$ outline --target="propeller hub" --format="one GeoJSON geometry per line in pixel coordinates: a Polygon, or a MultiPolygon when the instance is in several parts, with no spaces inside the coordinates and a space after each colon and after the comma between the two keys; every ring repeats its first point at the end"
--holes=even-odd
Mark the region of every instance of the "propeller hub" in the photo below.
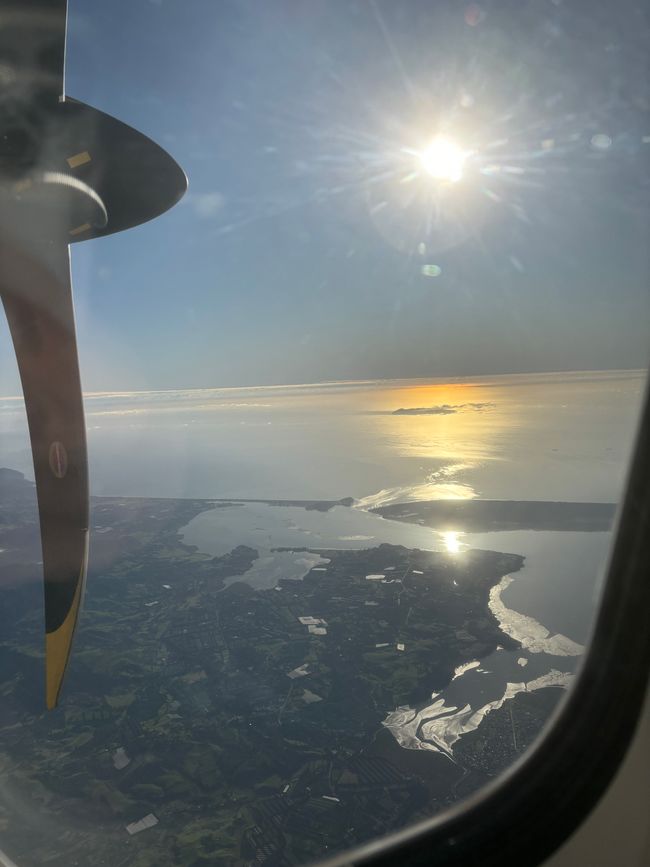
{"type": "Polygon", "coordinates": [[[108,215],[106,207],[98,193],[82,180],[64,172],[45,171],[26,175],[10,183],[4,183],[0,189],[0,205],[3,216],[0,225],[7,219],[6,229],[16,238],[27,237],[31,240],[51,241],[60,240],[66,243],[91,230],[103,229],[108,223],[108,215]]]}

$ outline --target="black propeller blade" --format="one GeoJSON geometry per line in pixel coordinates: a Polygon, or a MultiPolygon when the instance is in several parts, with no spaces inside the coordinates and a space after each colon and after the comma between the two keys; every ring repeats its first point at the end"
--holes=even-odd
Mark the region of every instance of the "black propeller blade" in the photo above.
{"type": "Polygon", "coordinates": [[[180,199],[187,188],[186,176],[173,159],[150,139],[100,111],[63,96],[66,0],[0,0],[0,291],[16,353],[23,388],[34,463],[42,541],[45,602],[46,654],[46,698],[49,709],[57,705],[84,590],[88,555],[88,476],[84,413],[77,355],[68,244],[135,226],[163,213],[180,199]]]}

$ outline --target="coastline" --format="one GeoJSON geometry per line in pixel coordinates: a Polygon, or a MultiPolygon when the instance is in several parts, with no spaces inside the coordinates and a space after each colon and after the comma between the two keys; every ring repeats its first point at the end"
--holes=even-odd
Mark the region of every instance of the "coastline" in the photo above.
{"type": "Polygon", "coordinates": [[[521,530],[600,532],[611,530],[616,510],[616,503],[545,501],[490,500],[489,499],[468,499],[419,501],[393,504],[371,508],[370,512],[391,520],[419,524],[439,530],[450,530],[472,533],[521,530]]]}

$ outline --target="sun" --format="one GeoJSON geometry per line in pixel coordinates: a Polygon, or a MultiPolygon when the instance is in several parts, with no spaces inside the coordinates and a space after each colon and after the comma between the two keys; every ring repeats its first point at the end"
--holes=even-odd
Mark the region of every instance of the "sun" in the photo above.
{"type": "Polygon", "coordinates": [[[418,152],[419,161],[424,169],[433,177],[439,180],[454,183],[462,179],[465,162],[470,153],[464,150],[452,140],[443,136],[436,136],[426,148],[418,152]]]}

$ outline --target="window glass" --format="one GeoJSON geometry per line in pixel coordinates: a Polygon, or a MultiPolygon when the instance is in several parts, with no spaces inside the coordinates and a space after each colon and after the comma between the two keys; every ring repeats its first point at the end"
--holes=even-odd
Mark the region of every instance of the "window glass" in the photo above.
{"type": "Polygon", "coordinates": [[[168,150],[189,175],[189,192],[171,212],[137,229],[73,246],[72,271],[88,436],[91,501],[90,564],[84,605],[59,706],[45,711],[41,556],[32,458],[17,368],[4,319],[0,359],[0,845],[18,865],[295,865],[357,845],[445,809],[493,779],[527,750],[570,685],[589,639],[646,376],[648,353],[648,30],[641,3],[357,1],[73,2],[69,5],[65,92],[136,127],[168,150]]]}

